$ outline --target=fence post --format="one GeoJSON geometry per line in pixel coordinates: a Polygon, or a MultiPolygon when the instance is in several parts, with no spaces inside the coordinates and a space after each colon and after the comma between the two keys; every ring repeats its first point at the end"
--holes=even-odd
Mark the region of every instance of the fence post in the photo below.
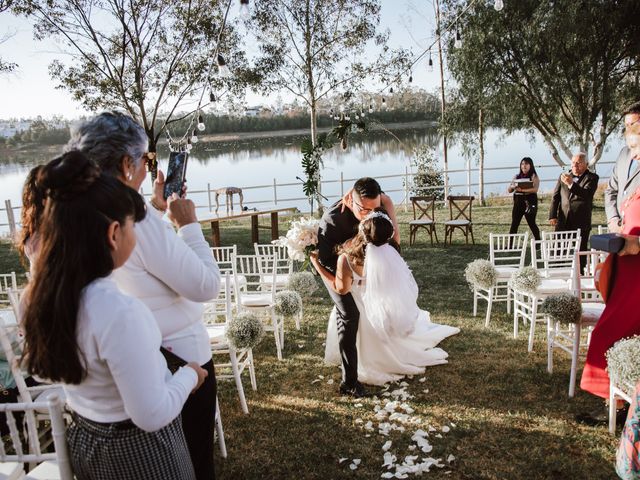
{"type": "Polygon", "coordinates": [[[273,180],[273,193],[274,203],[276,206],[278,202],[277,195],[277,182],[275,177],[273,180]]]}
{"type": "Polygon", "coordinates": [[[409,181],[408,168],[405,164],[405,169],[404,190],[404,208],[405,214],[408,210],[409,192],[409,181]]]}
{"type": "Polygon", "coordinates": [[[340,173],[340,182],[341,198],[344,197],[344,175],[342,170],[340,173]]]}
{"type": "Polygon", "coordinates": [[[467,160],[467,196],[471,196],[471,160],[469,157],[467,160]]]}
{"type": "Polygon", "coordinates": [[[209,181],[207,184],[207,191],[208,203],[208,207],[209,211],[212,211],[212,206],[211,193],[211,189],[209,181]]]}
{"type": "Polygon", "coordinates": [[[16,231],[16,227],[15,220],[12,207],[11,204],[11,200],[7,199],[6,201],[5,199],[5,205],[8,223],[11,237],[15,239],[16,231]]]}

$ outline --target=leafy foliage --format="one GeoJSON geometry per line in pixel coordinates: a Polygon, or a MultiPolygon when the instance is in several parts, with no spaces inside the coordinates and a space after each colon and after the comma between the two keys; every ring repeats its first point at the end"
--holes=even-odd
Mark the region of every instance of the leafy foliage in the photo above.
{"type": "Polygon", "coordinates": [[[423,145],[415,148],[412,163],[416,170],[409,188],[414,196],[432,196],[439,200],[444,200],[444,175],[441,168],[438,165],[438,160],[435,154],[434,147],[427,145],[423,145]]]}
{"type": "Polygon", "coordinates": [[[497,14],[488,2],[471,2],[467,0],[444,0],[448,18],[452,19],[472,3],[471,7],[458,22],[464,41],[460,49],[449,48],[449,67],[461,89],[461,96],[472,109],[484,108],[498,113],[490,122],[512,129],[524,127],[537,130],[543,137],[557,163],[563,166],[575,148],[592,152],[592,164],[600,158],[608,137],[617,129],[622,109],[640,95],[638,56],[640,49],[637,39],[640,34],[640,4],[634,0],[622,0],[614,2],[561,0],[525,0],[509,3],[504,12],[497,14]]]}

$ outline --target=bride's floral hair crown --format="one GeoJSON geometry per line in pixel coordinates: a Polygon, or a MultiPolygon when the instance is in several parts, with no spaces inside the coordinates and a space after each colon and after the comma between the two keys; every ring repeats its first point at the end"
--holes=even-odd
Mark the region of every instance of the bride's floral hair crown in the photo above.
{"type": "Polygon", "coordinates": [[[364,224],[367,220],[371,220],[375,218],[383,218],[391,224],[392,228],[391,233],[387,241],[391,239],[395,232],[391,218],[385,213],[381,211],[373,211],[365,216],[362,220],[359,226],[360,233],[364,233],[364,224]]]}

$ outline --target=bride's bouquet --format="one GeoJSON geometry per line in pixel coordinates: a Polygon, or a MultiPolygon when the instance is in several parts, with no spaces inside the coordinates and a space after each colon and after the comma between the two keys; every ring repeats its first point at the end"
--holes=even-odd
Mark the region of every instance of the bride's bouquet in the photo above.
{"type": "Polygon", "coordinates": [[[274,244],[287,247],[288,254],[291,259],[304,262],[303,269],[306,267],[309,261],[309,254],[316,249],[318,238],[319,220],[311,217],[307,218],[303,217],[298,220],[292,222],[290,228],[285,236],[273,241],[274,244]]]}

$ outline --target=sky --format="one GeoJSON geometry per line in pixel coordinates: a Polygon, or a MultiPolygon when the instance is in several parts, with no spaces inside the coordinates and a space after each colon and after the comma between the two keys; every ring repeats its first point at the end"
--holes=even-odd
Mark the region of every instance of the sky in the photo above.
{"type": "MultiPolygon", "coordinates": [[[[40,115],[45,119],[59,114],[68,119],[74,119],[87,113],[78,102],[74,101],[68,92],[56,88],[48,73],[48,64],[55,59],[64,59],[69,57],[50,41],[34,41],[30,21],[3,12],[0,16],[0,38],[11,35],[6,41],[0,44],[0,57],[7,61],[16,63],[20,66],[14,73],[0,76],[0,119],[15,118],[33,118],[40,115]]],[[[434,19],[433,6],[429,0],[416,7],[416,3],[402,0],[381,0],[381,28],[390,30],[390,47],[401,46],[411,50],[415,56],[423,52],[431,43],[434,37],[434,19]]],[[[436,67],[432,73],[427,71],[427,56],[415,66],[412,72],[414,85],[434,92],[439,86],[437,59],[434,54],[434,63],[436,67]]],[[[247,91],[246,101],[248,105],[267,104],[273,101],[277,94],[264,98],[247,91]]],[[[282,97],[287,100],[286,93],[282,97]]]]}

